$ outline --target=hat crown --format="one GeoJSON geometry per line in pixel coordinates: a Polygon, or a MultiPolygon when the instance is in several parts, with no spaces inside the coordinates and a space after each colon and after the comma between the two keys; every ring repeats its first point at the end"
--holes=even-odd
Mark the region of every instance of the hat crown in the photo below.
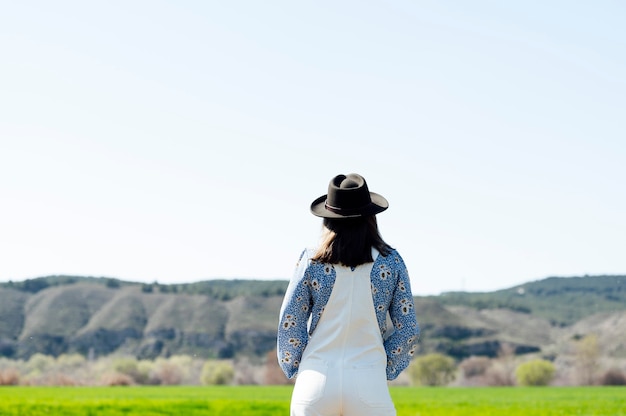
{"type": "Polygon", "coordinates": [[[369,190],[366,182],[364,178],[357,174],[350,174],[348,175],[338,175],[329,183],[328,192],[326,203],[326,208],[336,213],[340,212],[347,215],[358,212],[362,208],[372,203],[369,190]]]}
{"type": "Polygon", "coordinates": [[[383,196],[369,191],[366,181],[361,175],[354,173],[346,175],[337,175],[329,182],[327,195],[324,195],[314,200],[311,205],[311,211],[314,215],[325,218],[335,218],[333,219],[360,217],[375,215],[387,209],[388,207],[388,202],[383,196]]]}
{"type": "MultiPolygon", "coordinates": [[[[349,177],[345,177],[345,179],[341,180],[340,185],[339,183],[339,188],[343,189],[350,188],[356,188],[360,186],[362,186],[362,184],[358,179],[358,178],[349,177]]],[[[343,176],[345,175],[340,175],[343,176]]]]}

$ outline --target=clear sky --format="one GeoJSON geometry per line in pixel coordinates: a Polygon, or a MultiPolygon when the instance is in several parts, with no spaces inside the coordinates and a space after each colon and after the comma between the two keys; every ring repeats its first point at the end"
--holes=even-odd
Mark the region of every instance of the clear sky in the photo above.
{"type": "Polygon", "coordinates": [[[104,276],[136,281],[191,282],[213,278],[289,278],[301,249],[317,243],[322,221],[309,213],[310,201],[326,193],[328,182],[335,174],[357,172],[365,176],[371,190],[387,197],[391,207],[378,217],[382,236],[402,254],[410,270],[414,294],[436,294],[450,290],[491,291],[550,276],[626,274],[626,3],[619,1],[395,1],[294,2],[228,1],[7,2],[0,13],[0,282],[57,274],[104,276]]]}

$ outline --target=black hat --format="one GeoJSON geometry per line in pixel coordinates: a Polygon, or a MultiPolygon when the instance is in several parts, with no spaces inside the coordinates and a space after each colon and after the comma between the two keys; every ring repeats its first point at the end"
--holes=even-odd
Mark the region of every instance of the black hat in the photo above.
{"type": "Polygon", "coordinates": [[[328,187],[328,194],[317,198],[311,205],[311,212],[318,217],[331,218],[345,218],[371,216],[380,213],[388,208],[388,202],[383,196],[369,191],[366,181],[362,176],[353,173],[346,175],[338,175],[331,180],[328,187]]]}

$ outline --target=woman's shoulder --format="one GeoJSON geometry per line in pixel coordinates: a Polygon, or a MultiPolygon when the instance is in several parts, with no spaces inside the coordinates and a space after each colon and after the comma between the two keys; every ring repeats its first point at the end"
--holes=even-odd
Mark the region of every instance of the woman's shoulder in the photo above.
{"type": "Polygon", "coordinates": [[[406,265],[402,257],[399,252],[395,249],[391,248],[385,255],[380,254],[376,260],[380,267],[386,267],[392,270],[403,273],[406,272],[406,265]]]}
{"type": "Polygon", "coordinates": [[[399,250],[397,250],[393,248],[389,248],[388,252],[384,254],[380,252],[379,258],[386,262],[403,263],[403,261],[402,257],[398,251],[399,250]]]}
{"type": "Polygon", "coordinates": [[[314,260],[314,258],[317,252],[317,248],[305,247],[301,253],[299,259],[297,263],[297,267],[303,271],[307,270],[311,270],[317,268],[325,268],[327,265],[318,261],[314,260]]]}
{"type": "Polygon", "coordinates": [[[316,250],[315,248],[309,247],[305,247],[301,252],[300,256],[298,260],[298,264],[304,263],[309,264],[311,263],[314,256],[315,256],[316,250]]]}

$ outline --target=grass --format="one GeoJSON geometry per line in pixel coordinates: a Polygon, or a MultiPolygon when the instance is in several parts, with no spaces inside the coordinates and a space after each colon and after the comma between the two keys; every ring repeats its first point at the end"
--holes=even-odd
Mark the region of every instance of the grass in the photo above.
{"type": "MultiPolygon", "coordinates": [[[[7,416],[61,416],[101,416],[140,415],[145,416],[180,415],[243,416],[247,415],[264,416],[288,415],[291,387],[242,386],[237,387],[0,387],[0,415],[7,416]]],[[[572,388],[416,388],[394,387],[391,391],[399,416],[439,416],[504,415],[508,416],[557,415],[614,416],[626,414],[626,387],[572,388]]]]}
{"type": "Polygon", "coordinates": [[[399,416],[466,416],[470,415],[493,416],[497,415],[516,416],[544,415],[549,416],[564,415],[591,416],[621,416],[626,414],[626,388],[622,387],[559,387],[525,388],[516,387],[504,388],[396,388],[391,390],[399,416]]]}

